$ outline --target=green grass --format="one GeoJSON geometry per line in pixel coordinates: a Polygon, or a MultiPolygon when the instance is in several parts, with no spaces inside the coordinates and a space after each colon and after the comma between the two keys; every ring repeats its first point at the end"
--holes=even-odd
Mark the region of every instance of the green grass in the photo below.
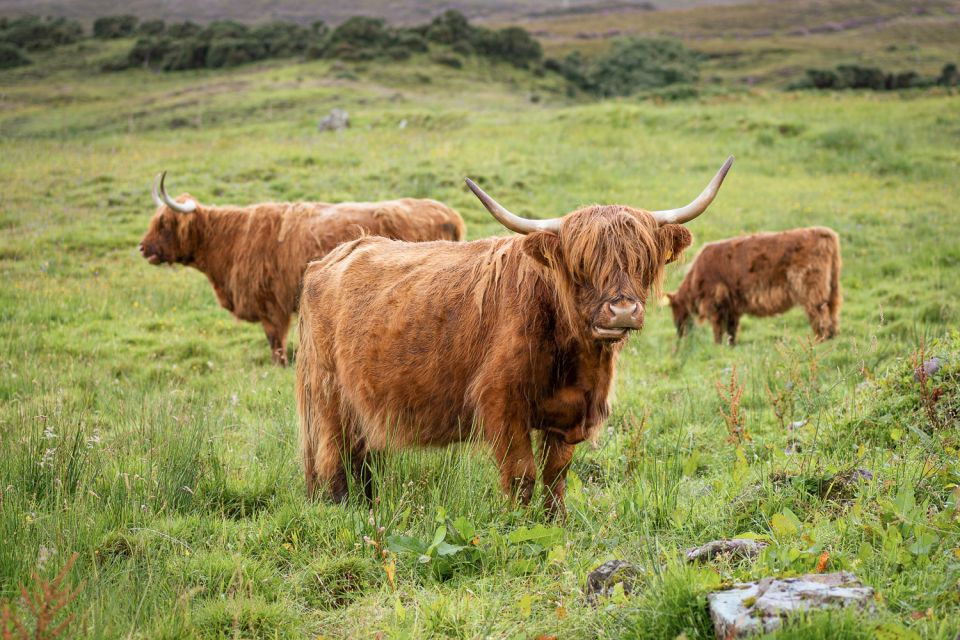
{"type": "MultiPolygon", "coordinates": [[[[326,63],[275,63],[217,73],[99,75],[87,70],[114,47],[88,44],[39,57],[36,67],[0,73],[0,596],[13,599],[34,570],[51,577],[73,552],[80,554],[69,581],[85,585],[73,605],[76,635],[84,637],[432,637],[711,637],[705,593],[731,581],[811,570],[826,551],[831,569],[852,569],[879,592],[875,616],[800,619],[782,637],[864,637],[887,631],[895,637],[954,638],[960,629],[958,496],[960,256],[956,243],[960,122],[955,97],[926,93],[895,95],[791,95],[763,92],[669,105],[632,102],[568,103],[559,84],[505,67],[470,65],[462,72],[427,64],[349,66],[352,80],[326,63]],[[503,233],[462,185],[468,174],[507,206],[526,215],[556,215],[598,200],[662,209],[691,199],[729,153],[739,158],[716,204],[691,226],[697,245],[739,233],[824,223],[840,233],[844,253],[842,336],[816,347],[800,311],[767,320],[745,319],[737,349],[717,347],[703,326],[678,345],[667,309],[650,309],[646,330],[629,342],[619,367],[612,418],[597,444],[580,446],[573,465],[566,523],[545,523],[541,506],[517,510],[499,494],[494,466],[479,446],[390,455],[377,480],[380,500],[373,509],[307,502],[299,463],[292,371],[273,368],[260,327],[236,322],[217,305],[204,276],[190,269],[150,267],[135,250],[152,212],[148,189],[154,173],[167,168],[171,191],[187,190],[203,202],[240,203],[272,199],[370,200],[408,195],[438,197],[465,215],[471,238],[503,233]],[[771,549],[754,562],[685,566],[681,550],[710,539],[747,533],[770,537],[771,549]],[[583,594],[587,572],[613,557],[634,562],[644,571],[632,594],[589,606],[583,594]],[[730,444],[715,386],[737,365],[750,442],[730,444]],[[945,389],[932,420],[922,411],[910,355],[922,345],[948,362],[932,383],[945,389]],[[822,498],[830,476],[853,467],[869,469],[874,479],[822,498]],[[353,126],[342,134],[318,134],[315,121],[335,105],[349,109],[353,126]],[[774,414],[770,392],[781,398],[785,423],[808,421],[788,431],[774,414]]],[[[681,279],[683,266],[670,271],[669,289],[681,279]]]]}

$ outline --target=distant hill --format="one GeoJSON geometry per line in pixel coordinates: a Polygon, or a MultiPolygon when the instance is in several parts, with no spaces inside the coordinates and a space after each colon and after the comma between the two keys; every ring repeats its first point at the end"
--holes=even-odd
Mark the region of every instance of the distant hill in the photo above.
{"type": "Polygon", "coordinates": [[[253,23],[271,20],[290,20],[307,24],[318,19],[331,23],[337,23],[356,15],[383,17],[393,23],[416,23],[428,20],[448,9],[456,9],[473,19],[497,22],[541,16],[558,16],[567,14],[600,13],[682,8],[700,5],[729,3],[736,0],[570,0],[354,0],[350,3],[339,0],[129,0],[121,5],[112,0],[0,0],[0,15],[36,14],[65,16],[89,23],[96,17],[120,13],[130,13],[143,18],[159,18],[176,21],[189,20],[204,22],[219,19],[230,19],[253,23]]]}

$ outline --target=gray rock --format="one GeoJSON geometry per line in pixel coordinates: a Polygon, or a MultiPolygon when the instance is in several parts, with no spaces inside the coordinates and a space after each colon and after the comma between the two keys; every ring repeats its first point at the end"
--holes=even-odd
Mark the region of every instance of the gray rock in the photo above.
{"type": "Polygon", "coordinates": [[[686,555],[687,562],[703,561],[711,559],[721,554],[728,554],[731,558],[742,559],[749,559],[755,557],[767,546],[766,542],[749,539],[735,539],[737,538],[711,541],[699,547],[687,550],[686,555]]]}
{"type": "MultiPolygon", "coordinates": [[[[943,362],[940,357],[933,357],[923,362],[922,369],[926,377],[931,377],[937,373],[942,366],[943,362]]],[[[914,379],[919,382],[920,378],[920,367],[918,367],[914,373],[914,379]]]]}
{"type": "Polygon", "coordinates": [[[331,110],[330,114],[321,119],[318,124],[318,129],[320,132],[329,131],[338,131],[343,130],[349,127],[349,117],[347,111],[337,108],[331,110]]]}
{"type": "Polygon", "coordinates": [[[634,582],[640,574],[638,568],[628,562],[617,560],[612,560],[604,563],[588,574],[586,596],[588,602],[595,605],[601,596],[605,597],[611,595],[617,583],[622,583],[624,594],[630,594],[634,582]]]}
{"type": "Polygon", "coordinates": [[[766,578],[760,581],[737,585],[730,589],[708,594],[709,609],[717,638],[724,639],[738,638],[760,633],[769,633],[779,628],[788,615],[808,610],[848,607],[873,608],[873,589],[865,586],[852,574],[847,571],[827,574],[811,574],[790,578],[766,578]]]}

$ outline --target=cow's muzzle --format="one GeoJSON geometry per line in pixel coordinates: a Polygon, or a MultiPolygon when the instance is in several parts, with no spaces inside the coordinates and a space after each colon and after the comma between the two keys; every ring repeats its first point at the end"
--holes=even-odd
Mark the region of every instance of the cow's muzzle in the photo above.
{"type": "Polygon", "coordinates": [[[603,319],[593,326],[593,334],[595,338],[602,340],[619,340],[626,336],[630,330],[638,330],[643,327],[644,317],[643,307],[640,303],[629,300],[620,300],[607,303],[603,319]]]}
{"type": "Polygon", "coordinates": [[[157,265],[163,263],[163,258],[152,245],[146,245],[143,243],[139,243],[139,250],[143,258],[144,258],[152,265],[157,265]]]}

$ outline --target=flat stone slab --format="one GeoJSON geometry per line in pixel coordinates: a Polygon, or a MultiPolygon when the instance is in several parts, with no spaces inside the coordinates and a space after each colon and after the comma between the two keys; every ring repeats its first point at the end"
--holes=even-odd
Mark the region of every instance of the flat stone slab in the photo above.
{"type": "Polygon", "coordinates": [[[710,613],[717,637],[724,640],[771,632],[779,628],[788,615],[804,611],[855,606],[863,608],[873,608],[873,589],[865,586],[850,572],[838,572],[826,574],[811,574],[788,578],[766,578],[759,581],[737,585],[730,589],[709,594],[708,598],[710,613]]]}

